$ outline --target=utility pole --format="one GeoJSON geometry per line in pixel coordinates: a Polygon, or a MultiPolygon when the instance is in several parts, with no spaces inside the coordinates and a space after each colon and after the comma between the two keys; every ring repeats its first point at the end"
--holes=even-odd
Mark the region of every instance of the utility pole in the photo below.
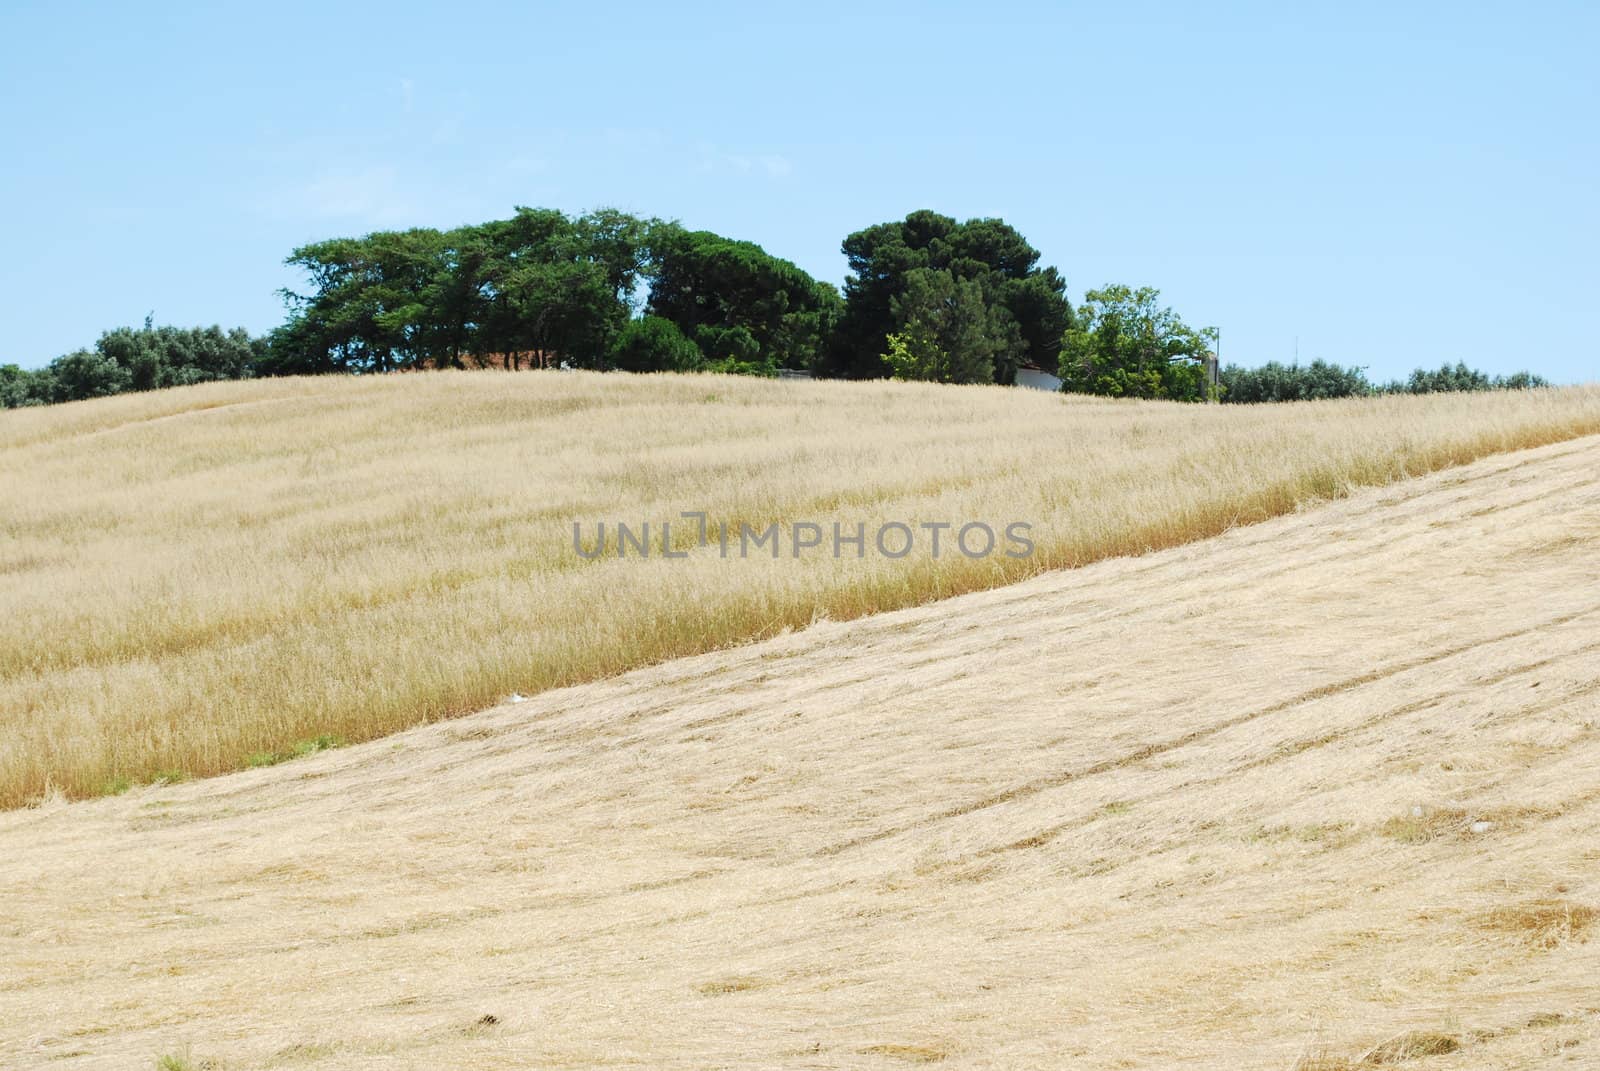
{"type": "Polygon", "coordinates": [[[1206,363],[1207,403],[1215,403],[1219,401],[1220,365],[1220,340],[1221,334],[1220,327],[1214,327],[1214,350],[1206,363]]]}

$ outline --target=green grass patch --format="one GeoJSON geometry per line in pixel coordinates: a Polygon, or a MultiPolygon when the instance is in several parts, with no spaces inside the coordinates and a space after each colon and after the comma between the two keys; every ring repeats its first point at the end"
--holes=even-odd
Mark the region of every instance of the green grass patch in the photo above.
{"type": "Polygon", "coordinates": [[[252,768],[269,767],[294,759],[345,746],[346,740],[334,734],[323,734],[316,737],[298,741],[287,750],[272,752],[267,751],[253,752],[246,757],[246,765],[252,768]]]}

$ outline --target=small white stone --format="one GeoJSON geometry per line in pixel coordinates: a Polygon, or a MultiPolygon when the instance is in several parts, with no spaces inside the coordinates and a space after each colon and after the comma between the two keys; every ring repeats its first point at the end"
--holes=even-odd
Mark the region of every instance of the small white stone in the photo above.
{"type": "Polygon", "coordinates": [[[1493,822],[1480,820],[1472,823],[1470,827],[1471,832],[1478,834],[1485,833],[1493,829],[1493,822]]]}

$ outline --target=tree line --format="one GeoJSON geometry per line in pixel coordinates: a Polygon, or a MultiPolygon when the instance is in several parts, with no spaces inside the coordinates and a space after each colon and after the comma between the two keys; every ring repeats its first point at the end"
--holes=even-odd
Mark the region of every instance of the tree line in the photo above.
{"type": "Polygon", "coordinates": [[[1305,366],[1270,362],[1254,369],[1231,365],[1221,371],[1222,401],[1236,403],[1278,402],[1397,394],[1422,394],[1448,392],[1523,389],[1550,386],[1543,377],[1524,371],[1505,376],[1491,376],[1461,363],[1445,364],[1436,370],[1417,368],[1407,378],[1378,383],[1369,380],[1364,368],[1343,366],[1318,359],[1305,366]]]}
{"type": "Polygon", "coordinates": [[[14,364],[0,365],[0,407],[9,408],[50,404],[210,381],[249,378],[262,374],[268,353],[268,339],[250,336],[244,329],[154,327],[148,318],[141,329],[123,327],[104,333],[91,349],[81,349],[59,357],[40,370],[24,370],[14,364]]]}
{"type": "Polygon", "coordinates": [[[1184,400],[1271,401],[1364,394],[1393,389],[1450,390],[1542,385],[1536,376],[1494,379],[1461,366],[1414,374],[1406,384],[1371,385],[1360,370],[1324,365],[1227,369],[1213,388],[1203,370],[1216,345],[1215,329],[1193,329],[1160,303],[1158,290],[1114,285],[1088,292],[1077,309],[1067,301],[1065,281],[1015,229],[1000,219],[961,220],[924,210],[852,233],[841,244],[850,270],[841,290],[749,242],[609,209],[578,215],[520,206],[510,218],[446,230],[419,228],[311,243],[293,251],[286,262],[302,271],[308,286],[282,292],[288,318],[262,338],[239,329],[121,328],[35,372],[0,365],[0,407],[44,404],[211,380],[299,374],[391,372],[416,369],[565,367],[643,372],[706,370],[772,376],[785,369],[854,380],[880,377],[1010,385],[1024,365],[1059,374],[1067,391],[1114,396],[1184,400]]]}

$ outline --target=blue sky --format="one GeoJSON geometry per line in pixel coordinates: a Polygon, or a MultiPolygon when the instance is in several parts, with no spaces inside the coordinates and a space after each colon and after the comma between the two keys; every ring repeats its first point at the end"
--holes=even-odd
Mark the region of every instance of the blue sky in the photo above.
{"type": "Polygon", "coordinates": [[[0,361],[35,366],[153,311],[157,323],[241,325],[262,332],[283,318],[275,289],[298,281],[281,261],[296,244],[343,233],[484,221],[523,203],[575,211],[608,204],[755,241],[828,281],[843,281],[843,235],[923,206],[959,217],[1003,216],[1065,273],[1073,300],[1109,281],[1155,286],[1190,323],[1220,325],[1225,362],[1318,357],[1366,366],[1379,378],[1457,358],[1498,373],[1528,366],[1562,382],[1600,379],[1600,352],[1588,320],[1600,282],[1595,253],[1600,239],[1600,15],[1591,4],[1070,4],[806,3],[769,12],[750,4],[164,4],[155,14],[129,5],[4,1],[0,11],[0,175],[6,254],[0,258],[0,361]]]}

